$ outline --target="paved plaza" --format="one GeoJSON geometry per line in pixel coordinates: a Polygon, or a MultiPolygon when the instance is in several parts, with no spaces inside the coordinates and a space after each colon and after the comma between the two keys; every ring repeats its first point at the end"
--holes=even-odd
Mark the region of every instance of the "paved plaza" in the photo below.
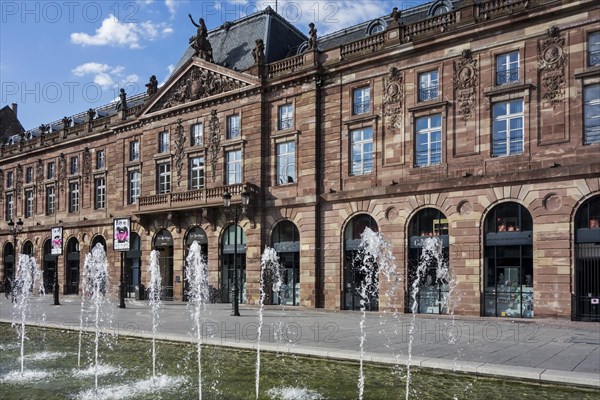
{"type": "MultiPolygon", "coordinates": [[[[539,381],[600,387],[600,324],[543,319],[521,320],[463,317],[416,315],[412,346],[412,366],[490,375],[504,376],[539,381]]],[[[262,349],[303,355],[352,360],[359,360],[360,322],[362,313],[354,311],[334,311],[275,306],[267,306],[264,311],[262,349]]],[[[366,317],[365,361],[407,364],[412,315],[367,312],[366,317]]],[[[241,317],[231,317],[231,304],[209,304],[206,310],[202,329],[205,343],[251,349],[256,347],[258,320],[258,307],[241,305],[241,317]]],[[[148,302],[127,299],[125,309],[118,309],[118,302],[114,301],[115,315],[112,331],[120,335],[150,337],[152,328],[151,316],[148,302]]],[[[184,302],[165,302],[160,314],[159,338],[174,341],[191,341],[192,320],[184,302]]],[[[44,325],[79,330],[80,296],[62,296],[60,306],[52,306],[52,295],[47,295],[34,310],[46,312],[44,325]]],[[[0,322],[12,322],[11,301],[2,297],[0,304],[0,322]]],[[[31,322],[39,324],[39,316],[33,316],[31,322]]]]}

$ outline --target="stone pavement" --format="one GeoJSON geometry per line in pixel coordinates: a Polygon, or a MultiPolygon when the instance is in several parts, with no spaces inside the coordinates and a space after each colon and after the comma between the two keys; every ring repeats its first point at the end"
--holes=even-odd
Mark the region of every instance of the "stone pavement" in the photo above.
{"type": "MultiPolygon", "coordinates": [[[[503,376],[536,381],[600,387],[600,323],[586,323],[547,319],[515,320],[493,318],[457,317],[453,320],[448,316],[417,315],[415,319],[411,365],[426,368],[440,369],[485,375],[503,376]]],[[[354,311],[334,311],[293,307],[265,306],[261,350],[358,361],[360,355],[360,321],[362,313],[354,311]]],[[[366,316],[364,360],[382,363],[407,365],[412,315],[367,312],[366,316]]],[[[258,320],[258,307],[240,305],[241,317],[231,317],[231,304],[209,304],[204,315],[202,329],[204,341],[211,344],[251,349],[256,347],[258,320]]],[[[62,296],[60,306],[52,306],[52,295],[37,300],[31,322],[39,324],[41,311],[45,313],[44,325],[79,330],[80,298],[75,296],[62,296]]],[[[111,330],[120,335],[151,337],[151,316],[148,302],[126,299],[127,309],[118,309],[118,302],[113,301],[115,315],[111,330]]],[[[191,341],[192,320],[184,302],[165,302],[161,311],[158,338],[173,341],[191,341]]],[[[1,296],[0,305],[0,322],[11,322],[13,317],[10,301],[1,296]]]]}

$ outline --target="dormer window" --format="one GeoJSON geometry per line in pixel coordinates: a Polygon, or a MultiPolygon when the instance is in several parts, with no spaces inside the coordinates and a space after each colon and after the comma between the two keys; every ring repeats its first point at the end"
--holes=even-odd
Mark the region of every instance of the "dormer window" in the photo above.
{"type": "Polygon", "coordinates": [[[370,29],[369,34],[372,35],[379,33],[384,31],[384,26],[379,23],[375,23],[370,29]]]}

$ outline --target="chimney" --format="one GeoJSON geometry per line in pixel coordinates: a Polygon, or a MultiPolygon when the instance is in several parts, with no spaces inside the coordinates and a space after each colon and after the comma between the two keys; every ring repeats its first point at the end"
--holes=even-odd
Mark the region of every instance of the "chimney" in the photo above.
{"type": "Polygon", "coordinates": [[[17,116],[17,107],[18,107],[17,103],[12,103],[11,106],[12,111],[14,112],[15,116],[17,116]]]}

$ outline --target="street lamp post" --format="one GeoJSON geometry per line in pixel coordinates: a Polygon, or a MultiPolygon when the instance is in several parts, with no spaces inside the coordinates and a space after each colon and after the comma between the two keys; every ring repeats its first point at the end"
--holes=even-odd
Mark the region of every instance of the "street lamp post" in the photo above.
{"type": "Polygon", "coordinates": [[[231,201],[232,196],[227,189],[223,195],[223,201],[225,213],[233,217],[234,225],[234,261],[233,259],[234,267],[234,294],[232,308],[232,316],[240,316],[239,307],[239,289],[238,276],[237,257],[238,225],[240,217],[246,214],[249,202],[249,194],[244,186],[244,188],[240,195],[242,201],[241,206],[236,204],[232,206],[231,201]]]}
{"type": "Polygon", "coordinates": [[[12,274],[12,281],[14,285],[16,275],[17,249],[17,235],[21,232],[23,227],[23,223],[20,217],[16,223],[11,219],[9,220],[8,225],[8,229],[10,234],[12,235],[13,239],[14,251],[13,249],[14,256],[12,274]]]}

